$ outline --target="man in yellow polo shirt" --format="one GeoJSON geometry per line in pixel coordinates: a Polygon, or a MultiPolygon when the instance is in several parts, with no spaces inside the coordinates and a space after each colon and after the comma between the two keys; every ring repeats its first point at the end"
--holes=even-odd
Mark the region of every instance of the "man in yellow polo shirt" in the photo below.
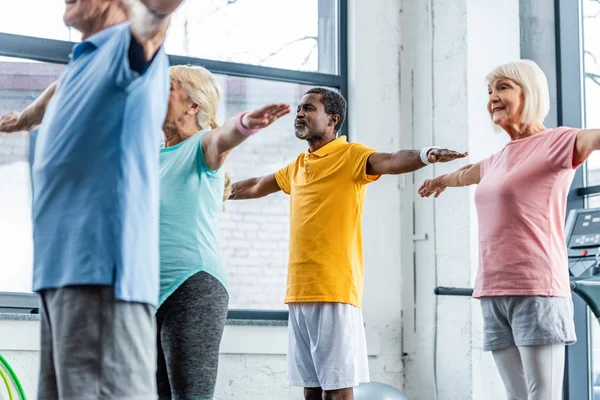
{"type": "Polygon", "coordinates": [[[294,161],[274,174],[234,183],[230,199],[248,199],[259,198],[281,190],[290,196],[290,243],[287,288],[285,301],[289,307],[289,342],[287,380],[290,385],[304,387],[305,400],[322,399],[323,391],[328,399],[353,399],[353,387],[369,380],[365,334],[361,310],[364,278],[361,220],[367,184],[376,180],[383,174],[398,174],[415,171],[433,162],[445,162],[467,156],[455,151],[431,147],[420,150],[401,150],[395,153],[380,153],[359,143],[348,143],[344,136],[335,138],[346,116],[346,101],[339,93],[323,88],[313,88],[306,93],[298,106],[295,124],[296,138],[308,141],[308,151],[299,155],[294,161]]]}

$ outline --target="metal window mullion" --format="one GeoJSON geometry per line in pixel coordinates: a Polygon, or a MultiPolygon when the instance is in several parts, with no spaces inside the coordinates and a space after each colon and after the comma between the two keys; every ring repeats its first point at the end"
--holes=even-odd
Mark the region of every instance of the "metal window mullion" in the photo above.
{"type": "MultiPolygon", "coordinates": [[[[580,17],[581,13],[581,0],[555,0],[554,4],[555,8],[556,40],[558,91],[557,95],[558,111],[558,126],[564,126],[581,127],[583,122],[582,101],[583,97],[582,81],[581,50],[582,46],[580,17]]],[[[566,355],[564,386],[564,400],[590,400],[592,392],[591,375],[592,370],[590,357],[589,322],[588,310],[584,302],[574,295],[574,318],[578,342],[571,346],[567,346],[566,355]]],[[[585,208],[585,198],[580,191],[584,184],[584,167],[580,167],[576,172],[567,201],[567,209],[585,208]]]]}
{"type": "MultiPolygon", "coordinates": [[[[340,78],[339,86],[340,92],[344,98],[348,99],[348,7],[347,0],[338,0],[338,19],[337,17],[338,25],[338,46],[337,50],[338,56],[338,75],[340,78]]],[[[342,127],[342,135],[346,135],[349,141],[351,139],[349,135],[349,119],[347,117],[346,121],[342,127]]]]}
{"type": "MultiPolygon", "coordinates": [[[[217,74],[267,80],[329,87],[342,89],[345,85],[346,78],[339,75],[326,74],[315,72],[309,72],[283,69],[197,58],[174,55],[169,55],[171,64],[176,65],[186,64],[201,65],[217,74]]],[[[4,33],[0,33],[0,56],[27,59],[36,61],[63,64],[67,64],[69,60],[69,54],[76,43],[64,41],[31,37],[4,33]]]]}

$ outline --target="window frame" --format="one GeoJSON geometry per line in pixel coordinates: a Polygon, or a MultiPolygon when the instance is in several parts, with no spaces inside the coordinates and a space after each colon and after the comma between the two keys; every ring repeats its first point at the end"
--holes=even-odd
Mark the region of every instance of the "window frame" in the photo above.
{"type": "MultiPolygon", "coordinates": [[[[556,33],[558,102],[557,107],[558,126],[582,127],[584,120],[584,100],[585,92],[582,57],[583,42],[582,19],[582,0],[555,0],[555,17],[556,33]]],[[[573,295],[575,330],[578,339],[577,343],[566,348],[564,385],[563,396],[565,400],[578,400],[591,399],[593,394],[592,370],[589,311],[584,301],[578,295],[573,295]]],[[[600,192],[600,186],[586,187],[585,182],[586,169],[585,164],[576,171],[567,200],[567,210],[586,207],[586,195],[600,192]]]]}
{"type": "MultiPolygon", "coordinates": [[[[169,55],[170,65],[201,65],[216,74],[273,81],[303,84],[315,86],[324,86],[336,89],[347,99],[348,95],[348,14],[347,0],[337,0],[336,39],[337,74],[331,74],[300,71],[221,61],[175,55],[169,55]]],[[[42,62],[61,64],[68,64],[73,46],[77,43],[73,42],[6,33],[0,33],[0,56],[25,59],[42,62]]],[[[34,293],[0,292],[0,312],[16,312],[39,313],[39,300],[38,295],[34,293]]],[[[288,319],[288,311],[279,310],[229,309],[227,319],[246,320],[264,320],[283,321],[288,319]]],[[[339,134],[348,136],[348,129],[349,123],[347,118],[339,134]]]]}

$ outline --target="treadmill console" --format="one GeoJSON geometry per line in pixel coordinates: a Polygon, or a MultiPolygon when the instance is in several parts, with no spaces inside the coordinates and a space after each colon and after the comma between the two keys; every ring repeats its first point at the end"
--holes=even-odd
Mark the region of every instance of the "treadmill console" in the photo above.
{"type": "Polygon", "coordinates": [[[589,278],[599,273],[600,247],[600,208],[594,209],[574,209],[569,212],[565,228],[566,240],[569,262],[569,269],[571,276],[579,278],[589,278]]]}

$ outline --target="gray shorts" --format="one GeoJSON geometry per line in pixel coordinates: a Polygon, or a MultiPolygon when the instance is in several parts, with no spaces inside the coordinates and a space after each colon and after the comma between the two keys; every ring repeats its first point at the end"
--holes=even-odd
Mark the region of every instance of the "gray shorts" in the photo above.
{"type": "Polygon", "coordinates": [[[41,291],[41,355],[38,400],[145,400],[156,399],[155,373],[156,369],[155,324],[151,306],[146,304],[122,302],[115,299],[113,286],[74,286],[41,291]]]}
{"type": "Polygon", "coordinates": [[[571,298],[532,296],[499,296],[481,298],[481,305],[484,322],[484,334],[483,347],[484,351],[493,351],[512,347],[555,344],[561,343],[572,344],[576,341],[573,312],[573,303],[571,298]]]}

